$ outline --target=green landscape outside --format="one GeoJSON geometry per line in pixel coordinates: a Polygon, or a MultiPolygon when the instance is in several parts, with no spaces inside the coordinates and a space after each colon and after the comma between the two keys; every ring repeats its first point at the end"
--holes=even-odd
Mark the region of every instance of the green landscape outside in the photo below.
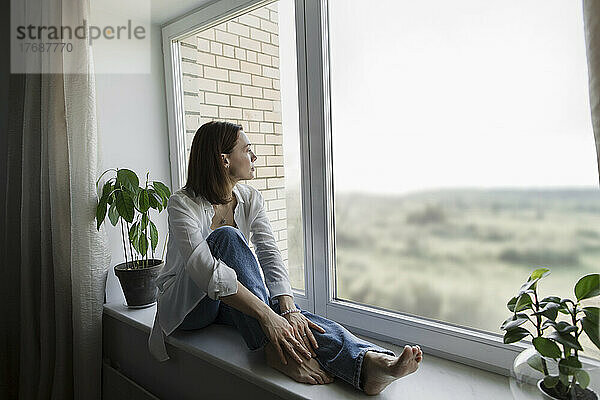
{"type": "MultiPolygon", "coordinates": [[[[351,193],[337,193],[335,197],[336,298],[500,334],[500,324],[511,314],[505,306],[533,270],[540,267],[551,268],[551,275],[543,280],[538,288],[541,296],[553,295],[574,298],[573,288],[580,276],[600,270],[600,189],[546,190],[505,189],[501,190],[442,190],[392,196],[351,193]]],[[[304,287],[301,251],[300,212],[290,210],[288,228],[296,231],[289,233],[290,274],[295,287],[304,287]]],[[[599,359],[600,353],[591,342],[583,340],[585,355],[599,359]]],[[[288,192],[288,205],[298,204],[297,195],[288,192]]]]}

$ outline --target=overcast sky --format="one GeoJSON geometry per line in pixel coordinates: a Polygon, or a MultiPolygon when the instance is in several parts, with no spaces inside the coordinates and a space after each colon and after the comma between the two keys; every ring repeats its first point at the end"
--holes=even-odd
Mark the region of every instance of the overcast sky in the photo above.
{"type": "Polygon", "coordinates": [[[441,187],[523,187],[598,186],[595,150],[590,118],[581,2],[566,0],[439,0],[417,1],[379,0],[375,1],[329,0],[333,136],[336,190],[401,193],[441,187]]]}

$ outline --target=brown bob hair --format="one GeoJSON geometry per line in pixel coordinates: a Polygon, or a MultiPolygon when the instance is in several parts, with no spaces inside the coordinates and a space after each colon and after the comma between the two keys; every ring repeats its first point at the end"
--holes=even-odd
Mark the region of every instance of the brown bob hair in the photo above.
{"type": "Polygon", "coordinates": [[[212,121],[202,125],[196,132],[191,146],[186,183],[184,189],[192,193],[196,196],[201,195],[212,204],[226,204],[231,200],[232,192],[226,193],[231,182],[226,169],[222,161],[221,154],[228,154],[232,152],[238,139],[239,131],[243,130],[242,126],[224,121],[212,121]]]}

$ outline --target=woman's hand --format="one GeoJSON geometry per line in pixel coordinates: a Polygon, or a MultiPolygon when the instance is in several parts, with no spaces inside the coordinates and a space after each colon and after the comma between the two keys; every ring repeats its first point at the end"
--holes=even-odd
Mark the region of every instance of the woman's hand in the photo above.
{"type": "Polygon", "coordinates": [[[325,333],[324,329],[307,318],[299,312],[292,312],[294,313],[289,313],[284,316],[287,320],[293,329],[296,339],[302,342],[305,346],[311,352],[313,357],[317,356],[315,351],[318,347],[317,342],[310,328],[315,329],[321,333],[325,333]]]}
{"type": "Polygon", "coordinates": [[[304,346],[303,341],[297,339],[295,331],[285,318],[272,311],[266,314],[263,318],[258,320],[265,334],[276,350],[283,364],[288,364],[283,351],[284,349],[299,365],[303,362],[302,358],[297,353],[304,355],[307,359],[311,359],[311,354],[304,346]]]}

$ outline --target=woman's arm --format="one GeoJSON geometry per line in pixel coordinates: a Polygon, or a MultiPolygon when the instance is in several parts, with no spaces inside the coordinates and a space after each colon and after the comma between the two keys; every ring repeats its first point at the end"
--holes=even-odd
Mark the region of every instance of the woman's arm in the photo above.
{"type": "Polygon", "coordinates": [[[264,207],[264,200],[261,193],[257,189],[250,187],[251,192],[250,199],[250,222],[251,240],[254,245],[259,263],[264,273],[265,281],[267,287],[272,298],[284,295],[293,296],[288,273],[283,261],[272,231],[272,228],[264,207]]]}
{"type": "Polygon", "coordinates": [[[238,288],[237,293],[231,295],[220,297],[220,300],[224,302],[228,305],[260,321],[268,317],[269,312],[273,313],[270,307],[261,300],[249,290],[240,282],[237,282],[238,288]]]}
{"type": "MultiPolygon", "coordinates": [[[[264,272],[266,284],[272,298],[278,298],[281,312],[296,309],[287,270],[284,264],[278,247],[273,235],[271,225],[264,209],[264,199],[258,190],[251,188],[251,213],[254,217],[250,224],[251,232],[251,239],[255,246],[260,265],[264,272]]],[[[302,344],[304,349],[309,351],[315,358],[318,345],[310,327],[324,334],[325,330],[299,313],[285,313],[285,318],[293,330],[293,336],[302,344]]]]}
{"type": "MultiPolygon", "coordinates": [[[[324,329],[307,318],[303,314],[296,312],[290,312],[285,314],[285,318],[293,328],[295,337],[304,344],[305,348],[309,350],[314,358],[316,355],[316,349],[318,348],[318,344],[314,335],[310,328],[317,330],[321,333],[325,333],[324,329]]],[[[288,295],[282,295],[277,297],[280,307],[280,311],[283,312],[296,309],[293,297],[288,295]]]]}
{"type": "Polygon", "coordinates": [[[228,305],[258,320],[266,336],[273,345],[278,353],[283,363],[288,364],[283,352],[284,349],[298,363],[302,363],[303,359],[297,353],[303,354],[309,360],[312,354],[304,347],[303,342],[296,339],[294,328],[290,325],[286,319],[278,315],[268,306],[242,284],[238,281],[238,289],[236,294],[220,297],[220,300],[224,302],[228,305]]]}
{"type": "Polygon", "coordinates": [[[282,312],[296,308],[295,305],[293,296],[289,295],[281,295],[276,298],[279,302],[280,307],[280,311],[282,312]]]}

